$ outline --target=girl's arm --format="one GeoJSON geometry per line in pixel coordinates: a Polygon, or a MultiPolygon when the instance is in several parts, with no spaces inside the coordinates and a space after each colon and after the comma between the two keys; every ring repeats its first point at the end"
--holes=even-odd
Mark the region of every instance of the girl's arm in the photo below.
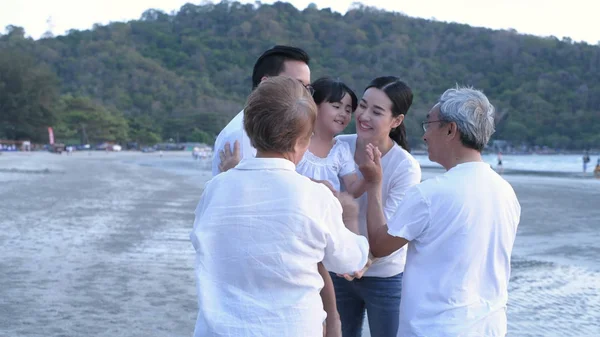
{"type": "Polygon", "coordinates": [[[325,325],[324,336],[329,337],[341,337],[341,323],[339,314],[337,308],[334,286],[330,275],[322,263],[318,263],[318,270],[324,282],[324,286],[320,293],[323,305],[323,307],[327,314],[325,325]]]}
{"type": "Polygon", "coordinates": [[[355,198],[359,197],[366,192],[367,185],[364,179],[358,177],[357,173],[352,173],[341,177],[341,178],[346,188],[347,192],[351,194],[355,198]]]}

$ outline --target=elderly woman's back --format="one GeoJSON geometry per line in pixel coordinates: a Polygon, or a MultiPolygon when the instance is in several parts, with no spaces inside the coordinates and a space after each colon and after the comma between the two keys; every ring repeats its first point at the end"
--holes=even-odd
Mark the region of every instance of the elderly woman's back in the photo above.
{"type": "Polygon", "coordinates": [[[302,158],[304,137],[308,138],[312,129],[311,114],[314,103],[297,102],[305,97],[301,84],[287,78],[272,78],[260,85],[250,97],[245,112],[245,128],[257,151],[257,158],[245,159],[234,169],[219,175],[208,183],[196,212],[196,219],[191,238],[197,253],[196,268],[199,302],[199,311],[195,336],[321,336],[325,315],[319,293],[324,283],[317,270],[317,263],[322,261],[331,272],[350,273],[362,269],[367,262],[368,246],[366,239],[349,231],[342,222],[342,209],[339,202],[326,187],[296,173],[295,164],[302,158]],[[269,99],[274,95],[282,102],[277,103],[269,99]],[[288,133],[287,139],[281,139],[281,132],[288,133]],[[278,106],[283,106],[283,111],[278,111],[278,106]]]}

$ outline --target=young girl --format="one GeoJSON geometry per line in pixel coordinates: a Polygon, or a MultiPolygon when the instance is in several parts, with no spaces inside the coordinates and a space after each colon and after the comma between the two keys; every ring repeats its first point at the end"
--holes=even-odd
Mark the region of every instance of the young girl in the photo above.
{"type": "Polygon", "coordinates": [[[366,186],[363,179],[358,177],[353,156],[348,143],[336,141],[334,137],[345,129],[351,120],[352,114],[357,108],[357,97],[353,91],[343,83],[324,76],[311,84],[314,89],[313,98],[318,107],[318,113],[309,147],[300,163],[296,167],[297,172],[316,181],[328,181],[336,191],[340,191],[340,180],[342,180],[347,192],[355,198],[359,197],[365,192],[366,186]]]}

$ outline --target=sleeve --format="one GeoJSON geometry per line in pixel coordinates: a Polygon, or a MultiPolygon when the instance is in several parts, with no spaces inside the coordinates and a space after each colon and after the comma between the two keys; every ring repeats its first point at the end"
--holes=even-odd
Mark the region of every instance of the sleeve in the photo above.
{"type": "Polygon", "coordinates": [[[206,209],[208,203],[208,199],[210,194],[209,189],[210,183],[212,179],[205,183],[204,189],[200,198],[198,205],[197,205],[194,213],[195,215],[192,232],[190,234],[190,238],[195,249],[198,250],[199,244],[197,238],[195,234],[197,228],[200,224],[203,215],[206,209]]]}
{"type": "Polygon", "coordinates": [[[401,237],[409,241],[412,241],[419,238],[425,231],[428,227],[430,222],[430,212],[429,205],[424,198],[418,186],[415,186],[410,189],[392,217],[388,220],[388,233],[393,236],[401,237]]]}
{"type": "Polygon", "coordinates": [[[340,143],[340,150],[338,158],[339,158],[340,170],[338,177],[342,177],[356,172],[356,166],[353,155],[347,142],[337,141],[342,143],[340,143]]]}
{"type": "Polygon", "coordinates": [[[391,181],[384,207],[385,218],[389,220],[396,211],[399,205],[402,201],[407,191],[412,187],[420,183],[421,181],[421,172],[420,165],[415,161],[408,161],[409,165],[403,165],[394,172],[395,176],[391,181]]]}
{"type": "Polygon", "coordinates": [[[327,270],[333,272],[342,274],[347,273],[353,273],[360,270],[366,265],[369,252],[369,247],[367,239],[363,236],[357,235],[353,233],[345,227],[342,218],[342,210],[341,206],[337,200],[333,200],[332,205],[327,210],[322,220],[324,228],[327,228],[325,253],[323,263],[327,270]]]}
{"type": "Polygon", "coordinates": [[[221,132],[215,141],[213,152],[212,163],[212,176],[214,177],[220,173],[219,164],[220,166],[220,158],[219,153],[220,151],[224,146],[223,136],[221,132]]]}

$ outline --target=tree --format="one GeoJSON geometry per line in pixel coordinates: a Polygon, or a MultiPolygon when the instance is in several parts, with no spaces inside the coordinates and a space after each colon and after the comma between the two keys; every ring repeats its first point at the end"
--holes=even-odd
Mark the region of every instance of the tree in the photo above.
{"type": "Polygon", "coordinates": [[[192,133],[189,137],[188,140],[191,142],[195,142],[204,143],[209,145],[213,145],[215,140],[213,136],[212,136],[206,132],[198,129],[194,129],[192,133]]]}
{"type": "Polygon", "coordinates": [[[58,83],[56,76],[46,65],[37,63],[30,55],[14,49],[0,49],[0,138],[6,138],[14,140],[28,139],[37,142],[47,142],[47,135],[46,128],[55,122],[55,109],[59,98],[58,83]]]}
{"type": "Polygon", "coordinates": [[[82,143],[99,143],[107,141],[114,142],[123,142],[128,140],[128,125],[126,120],[119,112],[112,112],[94,102],[90,99],[85,97],[78,97],[66,96],[63,100],[60,115],[60,122],[61,126],[57,130],[64,132],[57,134],[57,138],[63,138],[72,137],[72,135],[78,135],[82,143]]]}

